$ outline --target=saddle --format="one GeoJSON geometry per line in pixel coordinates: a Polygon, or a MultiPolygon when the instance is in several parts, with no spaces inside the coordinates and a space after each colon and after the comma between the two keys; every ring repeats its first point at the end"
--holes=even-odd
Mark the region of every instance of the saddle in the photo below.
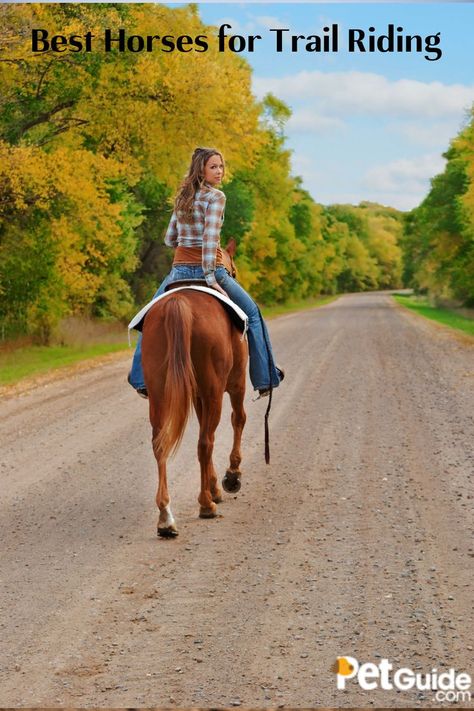
{"type": "Polygon", "coordinates": [[[165,292],[176,288],[180,288],[186,286],[191,287],[195,286],[208,287],[207,282],[203,279],[189,279],[187,280],[178,280],[170,282],[165,288],[165,292]]]}
{"type": "Polygon", "coordinates": [[[228,297],[213,289],[208,286],[205,280],[195,279],[171,281],[165,289],[164,293],[156,297],[140,310],[130,322],[128,326],[130,335],[130,329],[141,331],[143,326],[143,322],[147,312],[157,301],[167,297],[169,293],[182,290],[194,290],[203,292],[209,294],[220,301],[234,324],[242,334],[242,338],[244,338],[248,327],[248,317],[242,309],[228,297]]]}

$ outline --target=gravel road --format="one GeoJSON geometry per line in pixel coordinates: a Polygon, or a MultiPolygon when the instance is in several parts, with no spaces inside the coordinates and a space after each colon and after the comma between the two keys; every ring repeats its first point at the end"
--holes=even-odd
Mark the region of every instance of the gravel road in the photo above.
{"type": "MultiPolygon", "coordinates": [[[[323,307],[268,322],[277,357],[287,370],[286,380],[275,394],[270,421],[271,465],[264,463],[263,421],[267,401],[246,401],[248,418],[243,440],[243,486],[238,495],[224,494],[220,519],[198,519],[197,429],[194,418],[169,472],[172,506],[181,534],[174,540],[156,539],[155,475],[146,402],[137,397],[125,382],[130,355],[0,401],[1,543],[0,696],[1,706],[155,707],[369,707],[426,707],[454,705],[436,702],[432,691],[363,690],[353,678],[339,691],[332,667],[338,655],[352,655],[361,663],[387,659],[395,666],[422,672],[452,668],[473,674],[473,599],[474,341],[399,308],[388,293],[346,295],[323,307]]],[[[224,473],[232,441],[227,401],[214,450],[217,470],[224,473]]]]}

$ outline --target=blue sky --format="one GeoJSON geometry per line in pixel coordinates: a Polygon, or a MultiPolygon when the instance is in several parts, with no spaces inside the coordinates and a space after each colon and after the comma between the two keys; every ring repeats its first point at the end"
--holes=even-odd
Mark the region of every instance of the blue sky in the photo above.
{"type": "Polygon", "coordinates": [[[305,188],[320,203],[374,201],[406,210],[418,205],[429,189],[429,179],[444,168],[443,153],[466,119],[467,112],[474,102],[474,3],[375,4],[371,3],[226,3],[204,2],[198,5],[203,22],[219,25],[227,21],[233,27],[229,34],[261,34],[254,53],[242,53],[253,67],[253,89],[258,98],[271,91],[291,107],[293,114],[287,126],[288,145],[292,150],[293,173],[302,176],[305,188]],[[423,37],[441,32],[442,58],[428,62],[421,53],[348,53],[346,43],[348,29],[375,27],[375,35],[385,34],[390,23],[403,28],[399,35],[417,34],[423,37]],[[275,49],[275,34],[269,31],[272,27],[290,28],[290,34],[321,35],[323,26],[338,24],[340,43],[338,53],[291,52],[287,40],[280,55],[275,49]]]}

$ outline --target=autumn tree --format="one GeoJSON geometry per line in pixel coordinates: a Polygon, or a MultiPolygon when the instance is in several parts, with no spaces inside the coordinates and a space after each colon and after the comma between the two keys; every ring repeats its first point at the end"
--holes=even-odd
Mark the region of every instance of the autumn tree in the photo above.
{"type": "Polygon", "coordinates": [[[428,293],[436,299],[455,299],[468,305],[474,304],[474,118],[472,113],[465,127],[453,141],[444,155],[447,161],[444,171],[432,179],[429,193],[419,206],[406,217],[403,241],[404,257],[404,271],[406,280],[417,289],[428,293]]]}

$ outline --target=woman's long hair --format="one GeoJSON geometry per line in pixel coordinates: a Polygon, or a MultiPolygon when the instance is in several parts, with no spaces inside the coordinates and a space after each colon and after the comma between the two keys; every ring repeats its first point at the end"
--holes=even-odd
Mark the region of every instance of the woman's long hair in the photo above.
{"type": "Polygon", "coordinates": [[[187,174],[180,188],[175,200],[175,209],[181,219],[186,222],[191,220],[193,204],[196,192],[204,185],[204,169],[207,162],[212,156],[217,155],[221,158],[224,168],[225,174],[225,167],[222,155],[218,150],[211,148],[196,148],[193,153],[190,166],[187,174]]]}

